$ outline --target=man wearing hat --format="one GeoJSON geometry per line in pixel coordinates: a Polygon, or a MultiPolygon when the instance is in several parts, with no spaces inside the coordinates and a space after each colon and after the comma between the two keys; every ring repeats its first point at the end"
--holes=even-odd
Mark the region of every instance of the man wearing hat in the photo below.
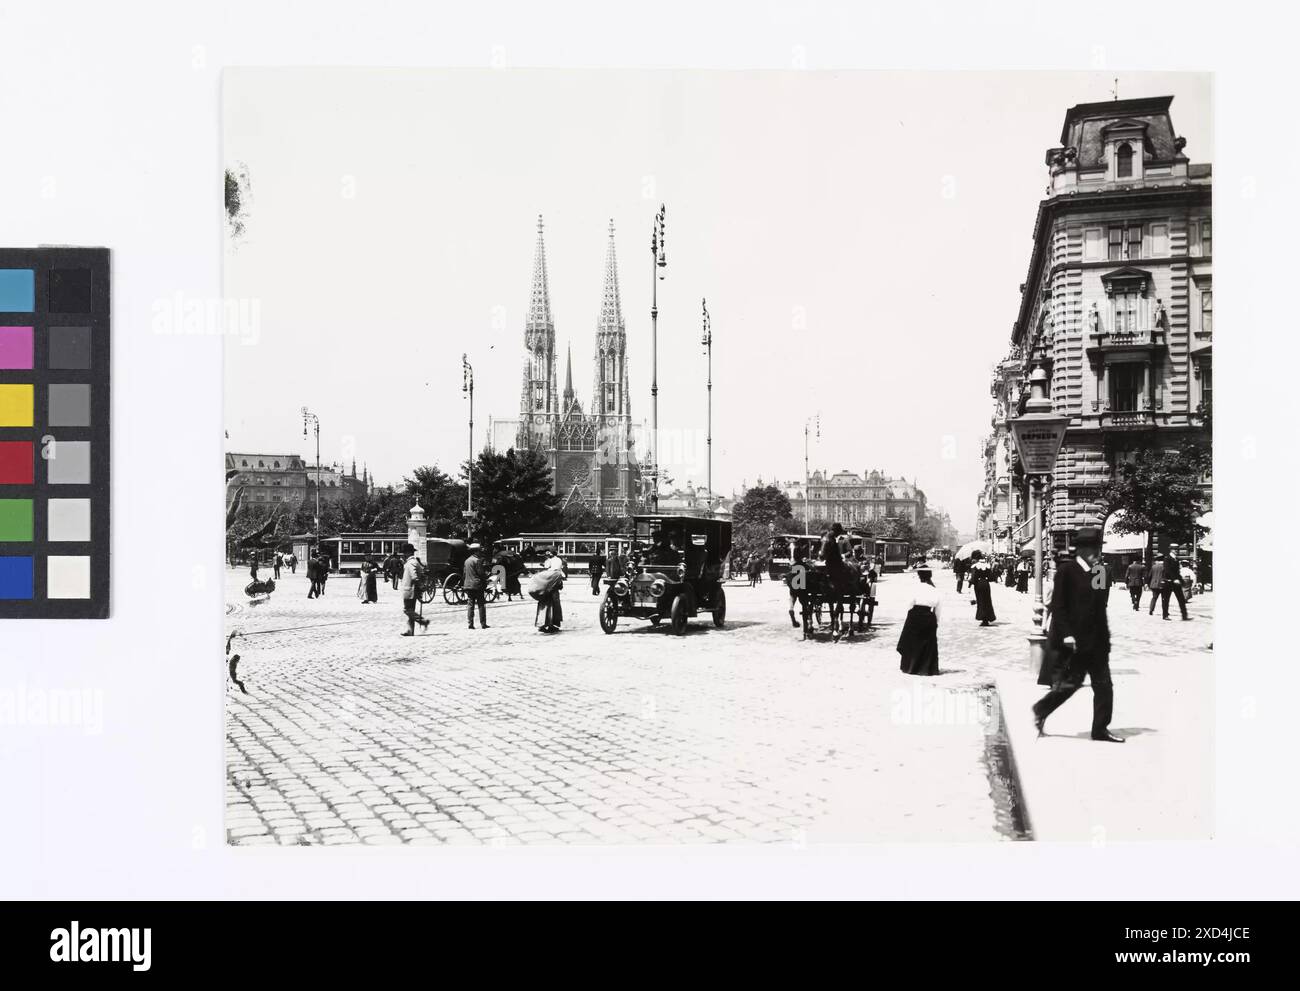
{"type": "Polygon", "coordinates": [[[469,630],[475,628],[474,620],[475,608],[477,607],[481,628],[487,629],[485,598],[485,593],[488,576],[488,569],[479,543],[470,543],[469,548],[469,555],[464,563],[462,588],[468,598],[467,613],[469,630]]]}
{"type": "Polygon", "coordinates": [[[1113,704],[1113,690],[1109,664],[1110,641],[1107,617],[1108,577],[1100,563],[1102,535],[1098,528],[1082,528],[1075,538],[1076,555],[1072,560],[1062,561],[1053,585],[1050,610],[1049,648],[1061,655],[1063,671],[1048,693],[1033,706],[1034,720],[1039,736],[1045,735],[1044,725],[1047,717],[1081,688],[1085,674],[1091,682],[1094,703],[1091,736],[1094,741],[1123,743],[1125,739],[1109,733],[1113,704]]]}
{"type": "Polygon", "coordinates": [[[416,613],[416,604],[418,600],[418,583],[420,563],[415,556],[416,548],[409,542],[403,545],[402,552],[405,561],[400,588],[407,627],[401,636],[414,636],[414,625],[418,622],[422,629],[429,627],[429,621],[416,613]]]}

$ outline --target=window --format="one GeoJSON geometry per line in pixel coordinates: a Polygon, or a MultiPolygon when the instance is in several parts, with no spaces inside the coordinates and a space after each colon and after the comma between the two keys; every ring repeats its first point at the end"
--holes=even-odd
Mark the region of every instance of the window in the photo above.
{"type": "Polygon", "coordinates": [[[1123,228],[1117,227],[1111,227],[1109,230],[1108,249],[1108,259],[1113,261],[1122,259],[1123,246],[1123,228]]]}
{"type": "Polygon", "coordinates": [[[1141,258],[1142,236],[1142,225],[1131,225],[1126,227],[1116,226],[1109,228],[1108,245],[1108,259],[1113,261],[1137,259],[1141,258]]]}
{"type": "Polygon", "coordinates": [[[1114,298],[1114,326],[1113,333],[1117,335],[1134,334],[1138,333],[1138,310],[1139,296],[1135,293],[1118,293],[1114,298]]]}
{"type": "Polygon", "coordinates": [[[1144,370],[1141,365],[1134,363],[1113,364],[1108,370],[1110,389],[1110,407],[1113,412],[1130,412],[1139,410],[1138,400],[1144,381],[1144,370]]]}
{"type": "Polygon", "coordinates": [[[1125,178],[1132,177],[1133,171],[1133,152],[1131,146],[1126,143],[1119,146],[1116,153],[1116,174],[1117,178],[1125,178]]]}
{"type": "Polygon", "coordinates": [[[534,387],[534,410],[540,410],[544,408],[545,396],[544,384],[541,382],[535,382],[534,387]]]}
{"type": "Polygon", "coordinates": [[[1201,223],[1201,252],[1203,256],[1209,256],[1212,252],[1212,232],[1211,221],[1206,220],[1201,223]]]}
{"type": "Polygon", "coordinates": [[[615,412],[615,389],[613,383],[606,383],[606,410],[609,414],[615,412]]]}
{"type": "Polygon", "coordinates": [[[1201,292],[1201,331],[1205,334],[1212,334],[1212,290],[1206,289],[1201,292]]]}
{"type": "Polygon", "coordinates": [[[1212,368],[1209,362],[1205,362],[1202,366],[1200,378],[1201,382],[1201,408],[1203,412],[1210,412],[1212,405],[1212,368]]]}

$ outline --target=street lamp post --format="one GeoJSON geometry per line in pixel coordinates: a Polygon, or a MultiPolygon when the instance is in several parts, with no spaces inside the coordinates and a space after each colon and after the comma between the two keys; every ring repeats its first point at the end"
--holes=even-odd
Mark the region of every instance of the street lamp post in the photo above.
{"type": "Polygon", "coordinates": [[[810,510],[809,499],[810,495],[809,450],[809,435],[815,421],[816,431],[816,437],[820,437],[820,413],[805,420],[805,485],[804,492],[805,514],[805,536],[810,536],[810,510]]]}
{"type": "Polygon", "coordinates": [[[1069,422],[1069,417],[1053,414],[1051,401],[1046,396],[1047,375],[1041,365],[1034,368],[1029,377],[1030,397],[1026,404],[1026,414],[1010,419],[1009,425],[1025,474],[1029,478],[1035,550],[1035,576],[1033,610],[1033,632],[1029,638],[1031,670],[1036,673],[1041,664],[1045,638],[1042,631],[1044,611],[1043,592],[1043,488],[1045,479],[1052,474],[1069,422]]]}
{"type": "Polygon", "coordinates": [[[320,467],[320,424],[319,417],[304,406],[302,408],[304,439],[308,438],[308,427],[309,423],[314,426],[316,445],[316,467],[314,536],[318,545],[320,537],[320,490],[321,486],[320,467]]]}
{"type": "Polygon", "coordinates": [[[659,471],[658,458],[657,367],[657,281],[664,279],[663,270],[666,266],[665,237],[665,227],[666,207],[662,204],[655,217],[652,234],[652,301],[651,314],[652,336],[652,354],[651,415],[652,419],[651,434],[651,492],[652,512],[658,512],[658,493],[659,471]]]}
{"type": "Polygon", "coordinates": [[[467,359],[467,354],[462,354],[463,375],[463,393],[468,396],[469,404],[468,436],[469,440],[467,471],[467,507],[464,515],[466,522],[466,537],[470,537],[473,517],[472,494],[473,440],[473,403],[474,383],[472,366],[467,359]]]}
{"type": "Polygon", "coordinates": [[[706,485],[708,493],[710,515],[712,515],[714,500],[712,481],[712,447],[711,424],[711,371],[712,339],[711,323],[706,300],[702,299],[703,323],[702,344],[705,349],[707,360],[707,377],[706,381],[707,399],[706,468],[706,485]]]}

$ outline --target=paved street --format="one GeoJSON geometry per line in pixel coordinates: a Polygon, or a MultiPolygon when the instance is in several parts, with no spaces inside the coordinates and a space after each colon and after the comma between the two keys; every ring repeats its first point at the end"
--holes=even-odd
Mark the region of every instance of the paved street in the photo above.
{"type": "MultiPolygon", "coordinates": [[[[980,630],[967,596],[956,596],[949,571],[936,575],[946,609],[940,635],[941,678],[921,679],[901,675],[894,646],[914,575],[890,575],[879,585],[878,630],[853,642],[802,642],[785,615],[785,589],[778,584],[728,586],[729,618],[723,631],[700,618],[683,638],[633,622],[610,637],[600,632],[585,575],[565,587],[565,630],[551,637],[533,630],[533,601],[489,606],[489,631],[467,631],[463,610],[438,602],[425,608],[433,625],[415,638],[400,638],[400,601],[386,585],[376,606],[358,602],[355,579],[332,577],[323,600],[308,600],[302,568],[283,579],[269,601],[251,606],[243,593],[246,570],[227,571],[228,630],[235,630],[247,696],[227,685],[227,833],[234,844],[445,843],[806,843],[880,841],[999,841],[1021,836],[998,769],[999,739],[991,722],[988,685],[1024,672],[1030,596],[995,588],[998,625],[980,630]]],[[[1202,653],[1211,639],[1212,595],[1192,600],[1193,624],[1133,613],[1121,589],[1111,600],[1118,669],[1128,647],[1156,661],[1202,653]]],[[[1126,726],[1124,686],[1117,676],[1116,726],[1126,726]]]]}

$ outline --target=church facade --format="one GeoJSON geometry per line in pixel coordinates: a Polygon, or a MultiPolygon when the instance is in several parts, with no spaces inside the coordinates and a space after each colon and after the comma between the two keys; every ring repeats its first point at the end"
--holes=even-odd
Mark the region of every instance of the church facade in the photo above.
{"type": "Polygon", "coordinates": [[[558,347],[550,300],[543,223],[539,215],[530,298],[524,332],[524,356],[519,417],[515,423],[498,420],[494,440],[498,447],[514,426],[512,442],[517,449],[531,449],[544,454],[551,469],[554,489],[564,506],[577,502],[607,514],[629,514],[639,509],[641,481],[636,455],[630,401],[626,328],[621,307],[613,222],[609,227],[602,295],[593,358],[593,388],[589,405],[585,410],[573,388],[571,347],[565,347],[564,390],[558,390],[558,347]]]}

